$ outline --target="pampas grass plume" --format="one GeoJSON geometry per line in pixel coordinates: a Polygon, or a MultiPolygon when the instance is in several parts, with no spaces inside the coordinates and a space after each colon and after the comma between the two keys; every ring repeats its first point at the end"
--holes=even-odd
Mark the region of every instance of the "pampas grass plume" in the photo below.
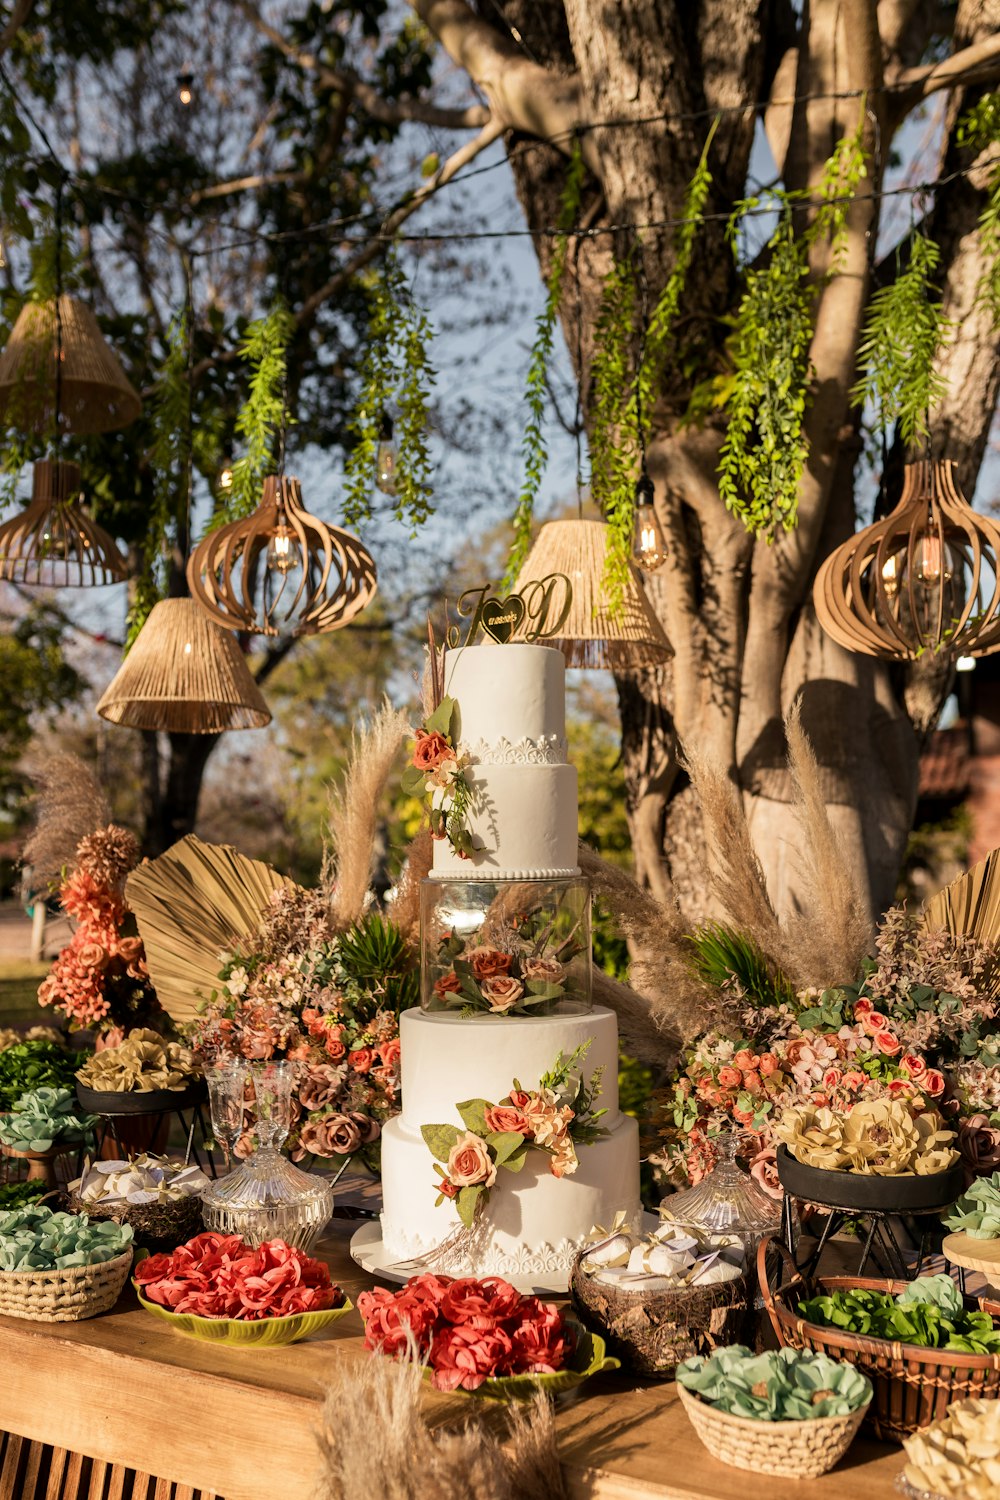
{"type": "Polygon", "coordinates": [[[370,723],[355,730],[349,764],[341,783],[331,793],[328,812],[328,828],[333,854],[332,866],[324,870],[324,883],[331,892],[331,911],[337,925],[345,929],[360,919],[365,908],[371,879],[380,802],[387,783],[395,765],[408,727],[407,715],[394,709],[386,698],[370,723]]]}
{"type": "Polygon", "coordinates": [[[79,843],[111,822],[111,812],[101,787],[84,761],[74,754],[61,753],[50,756],[32,773],[38,784],[36,825],[22,850],[22,863],[31,868],[34,890],[39,891],[57,883],[64,868],[72,869],[79,843]]]}

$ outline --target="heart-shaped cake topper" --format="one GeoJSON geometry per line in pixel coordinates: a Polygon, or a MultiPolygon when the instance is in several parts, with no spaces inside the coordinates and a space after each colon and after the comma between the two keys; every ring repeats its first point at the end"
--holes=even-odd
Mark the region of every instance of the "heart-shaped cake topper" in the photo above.
{"type": "Polygon", "coordinates": [[[509,641],[512,635],[524,619],[525,605],[520,596],[513,594],[504,599],[491,598],[484,601],[481,607],[480,622],[486,633],[497,643],[503,644],[509,641]]]}

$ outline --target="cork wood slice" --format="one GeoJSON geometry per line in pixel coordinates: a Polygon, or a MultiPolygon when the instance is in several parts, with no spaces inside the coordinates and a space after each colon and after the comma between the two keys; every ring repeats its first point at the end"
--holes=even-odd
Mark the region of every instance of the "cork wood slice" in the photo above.
{"type": "Polygon", "coordinates": [[[984,1275],[992,1285],[1000,1285],[1000,1239],[979,1239],[962,1232],[946,1235],[942,1244],[943,1253],[948,1261],[966,1270],[977,1271],[984,1275]]]}

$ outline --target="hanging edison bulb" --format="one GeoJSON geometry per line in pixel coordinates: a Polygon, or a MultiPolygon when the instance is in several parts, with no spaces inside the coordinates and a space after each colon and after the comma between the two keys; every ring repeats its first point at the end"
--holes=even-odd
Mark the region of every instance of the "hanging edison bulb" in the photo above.
{"type": "Polygon", "coordinates": [[[651,573],[656,571],[665,563],[667,552],[666,543],[654,505],[654,487],[644,468],[636,487],[635,510],[632,550],[633,562],[644,571],[651,573]]]}
{"type": "Polygon", "coordinates": [[[348,624],[372,599],[377,589],[375,562],[359,540],[343,530],[328,526],[304,509],[298,479],[271,475],[264,480],[261,504],[253,514],[210,532],[195,549],[188,563],[187,580],[193,597],[212,620],[228,629],[271,637],[302,636],[328,632],[348,624]]]}
{"type": "Polygon", "coordinates": [[[1000,648],[1000,526],[988,517],[974,512],[956,485],[952,462],[924,460],[906,465],[902,498],[888,516],[852,536],[826,559],[817,573],[813,598],[822,629],[847,650],[892,660],[914,660],[926,651],[947,651],[956,656],[980,656],[1000,648]]]}
{"type": "Polygon", "coordinates": [[[178,98],[183,107],[189,107],[193,100],[194,75],[189,69],[177,74],[178,98]]]}
{"type": "Polygon", "coordinates": [[[398,453],[394,439],[392,419],[383,412],[380,423],[380,432],[376,460],[376,485],[379,490],[388,495],[395,495],[397,490],[397,479],[398,453]]]}

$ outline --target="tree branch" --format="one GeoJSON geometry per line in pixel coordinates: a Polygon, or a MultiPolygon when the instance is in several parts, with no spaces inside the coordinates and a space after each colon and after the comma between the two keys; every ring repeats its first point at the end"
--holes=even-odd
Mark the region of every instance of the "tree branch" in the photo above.
{"type": "Polygon", "coordinates": [[[894,127],[918,104],[938,91],[974,84],[992,83],[1000,77],[1000,34],[994,34],[961,50],[950,57],[931,65],[907,69],[900,74],[898,80],[899,85],[889,97],[889,115],[894,127]]]}
{"type": "Polygon", "coordinates": [[[4,55],[12,45],[17,35],[28,19],[34,7],[35,0],[16,0],[15,4],[10,17],[0,34],[0,56],[4,55]]]}
{"type": "Polygon", "coordinates": [[[461,109],[445,108],[417,99],[386,100],[357,73],[349,69],[334,69],[323,63],[314,55],[294,47],[246,0],[233,0],[237,7],[258,31],[270,41],[285,58],[304,71],[311,73],[325,85],[350,96],[372,117],[385,124],[416,122],[447,129],[465,129],[486,125],[490,112],[480,104],[461,109]]]}
{"type": "Polygon", "coordinates": [[[216,184],[192,193],[187,200],[187,206],[193,208],[205,201],[238,193],[284,184],[289,184],[305,180],[306,174],[302,172],[287,171],[270,174],[256,174],[216,184]]]}

